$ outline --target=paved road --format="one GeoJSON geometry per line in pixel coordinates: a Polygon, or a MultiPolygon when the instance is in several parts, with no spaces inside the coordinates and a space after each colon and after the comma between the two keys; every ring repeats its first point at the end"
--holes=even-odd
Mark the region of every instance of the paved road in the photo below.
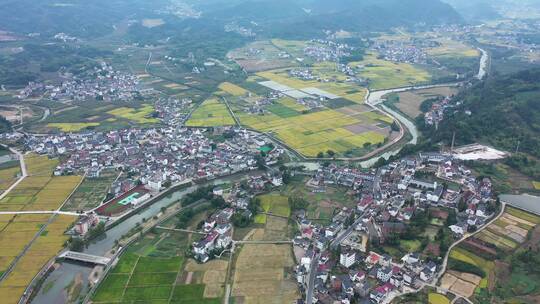
{"type": "Polygon", "coordinates": [[[204,235],[207,234],[203,232],[190,230],[184,229],[171,228],[160,226],[156,226],[156,228],[164,230],[179,232],[193,233],[198,234],[204,235]]]}
{"type": "Polygon", "coordinates": [[[48,214],[63,215],[76,216],[80,216],[81,214],[80,213],[72,212],[68,212],[56,210],[54,211],[10,211],[0,212],[0,215],[15,215],[34,214],[48,214]]]}
{"type": "Polygon", "coordinates": [[[363,219],[363,215],[356,219],[354,223],[348,227],[345,231],[340,234],[332,241],[330,245],[332,248],[336,248],[347,236],[349,236],[354,229],[363,219]]]}
{"type": "Polygon", "coordinates": [[[306,303],[308,304],[312,304],[313,302],[314,287],[317,271],[318,262],[320,258],[320,254],[318,252],[313,259],[311,263],[306,291],[306,303]]]}
{"type": "Polygon", "coordinates": [[[14,183],[0,195],[0,200],[2,199],[9,194],[9,192],[13,190],[18,184],[28,176],[25,162],[24,155],[15,149],[9,148],[11,152],[17,155],[19,159],[21,170],[22,176],[14,183]]]}

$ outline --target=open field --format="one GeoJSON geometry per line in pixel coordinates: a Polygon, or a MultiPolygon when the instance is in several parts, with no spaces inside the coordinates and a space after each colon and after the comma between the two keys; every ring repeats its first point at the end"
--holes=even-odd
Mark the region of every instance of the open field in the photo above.
{"type": "Polygon", "coordinates": [[[283,187],[282,186],[281,194],[285,196],[295,197],[300,197],[304,198],[310,202],[306,210],[307,212],[307,217],[311,219],[320,219],[319,223],[325,223],[331,219],[334,209],[343,207],[354,208],[356,205],[353,195],[349,193],[347,189],[339,187],[327,186],[325,193],[317,192],[312,192],[310,188],[306,185],[307,179],[300,177],[295,177],[290,183],[283,187]]]}
{"type": "Polygon", "coordinates": [[[224,291],[223,286],[228,262],[221,260],[216,260],[203,264],[199,264],[192,260],[184,260],[184,254],[193,236],[187,233],[166,232],[162,231],[156,234],[149,233],[128,248],[126,252],[121,256],[117,265],[111,270],[94,295],[92,299],[94,303],[175,303],[186,304],[190,303],[213,304],[219,304],[224,291]]]}
{"type": "Polygon", "coordinates": [[[389,130],[387,117],[377,112],[359,112],[365,109],[354,106],[333,110],[326,110],[283,118],[273,113],[262,115],[252,115],[244,113],[236,113],[242,124],[259,131],[272,134],[292,148],[309,157],[315,157],[319,153],[325,153],[330,150],[342,155],[349,154],[362,154],[365,150],[365,145],[373,146],[384,143],[389,134],[389,130]],[[382,123],[386,125],[378,127],[382,123]]]}
{"type": "Polygon", "coordinates": [[[17,178],[21,173],[20,166],[15,166],[10,168],[2,169],[0,171],[0,193],[9,188],[17,179],[17,178]]]}
{"type": "Polygon", "coordinates": [[[187,126],[194,127],[202,127],[225,126],[234,125],[235,123],[228,110],[226,105],[215,98],[208,100],[204,102],[194,111],[189,119],[186,123],[187,126]]]}
{"type": "MultiPolygon", "coordinates": [[[[232,297],[234,297],[235,301],[247,304],[254,303],[293,303],[299,296],[296,283],[292,277],[291,271],[294,264],[290,245],[247,244],[242,246],[235,263],[232,290],[232,297]]],[[[287,233],[288,225],[287,220],[280,218],[269,216],[264,229],[255,229],[251,239],[254,240],[283,240],[287,233]]]]}
{"type": "Polygon", "coordinates": [[[435,293],[430,293],[429,292],[428,297],[429,304],[450,304],[450,302],[448,298],[443,295],[435,293]]]}
{"type": "Polygon", "coordinates": [[[429,83],[431,80],[431,76],[429,72],[413,65],[401,63],[395,63],[379,59],[377,59],[376,54],[368,54],[362,61],[350,63],[349,66],[361,69],[360,76],[367,79],[369,83],[369,88],[373,90],[377,90],[401,87],[429,83]]]}
{"type": "MultiPolygon", "coordinates": [[[[68,238],[64,233],[66,230],[77,218],[69,216],[55,216],[44,232],[39,236],[26,253],[17,263],[12,271],[0,284],[0,297],[2,297],[2,303],[10,304],[11,303],[18,303],[19,298],[23,295],[24,290],[34,277],[48,261],[52,259],[63,247],[68,238]]],[[[18,216],[12,223],[18,223],[17,218],[25,221],[20,223],[27,227],[39,227],[47,222],[48,218],[36,216],[18,216]]],[[[22,241],[20,239],[16,241],[12,239],[9,244],[22,241]]],[[[4,244],[7,240],[3,239],[1,243],[4,244]]],[[[0,252],[5,252],[3,247],[0,252]]]]}
{"type": "Polygon", "coordinates": [[[428,54],[432,56],[439,57],[471,57],[475,58],[480,56],[480,52],[478,50],[464,44],[458,41],[446,38],[442,38],[437,40],[441,45],[441,46],[433,48],[428,49],[428,54]]]}
{"type": "Polygon", "coordinates": [[[132,121],[133,121],[139,124],[152,124],[160,122],[158,119],[150,117],[154,110],[153,106],[149,105],[143,105],[143,107],[139,109],[136,109],[124,107],[119,108],[106,112],[112,115],[132,121]]]}
{"type": "Polygon", "coordinates": [[[390,101],[394,100],[393,104],[397,109],[411,118],[414,119],[422,113],[420,109],[423,102],[428,99],[439,97],[444,97],[451,96],[457,93],[457,89],[450,87],[442,87],[436,88],[422,90],[418,90],[399,93],[394,95],[399,98],[396,100],[391,98],[387,99],[390,101]]]}
{"type": "MultiPolygon", "coordinates": [[[[151,117],[154,111],[152,105],[134,103],[130,104],[122,103],[106,103],[105,102],[84,102],[68,104],[63,104],[58,108],[54,108],[51,114],[45,121],[32,124],[26,127],[29,131],[38,133],[58,131],[69,132],[76,132],[84,130],[97,130],[101,131],[113,129],[124,128],[135,125],[146,127],[160,123],[157,119],[151,117]]],[[[46,105],[50,107],[57,106],[51,103],[46,105]]]]}
{"type": "Polygon", "coordinates": [[[118,172],[111,170],[104,170],[101,174],[99,178],[85,178],[81,184],[67,202],[63,209],[64,211],[68,211],[89,210],[98,206],[104,200],[109,188],[118,175],[118,172]]]}
{"type": "Polygon", "coordinates": [[[232,59],[239,65],[248,72],[255,72],[298,65],[293,58],[281,58],[280,55],[281,51],[280,47],[269,41],[256,41],[246,46],[229,52],[227,57],[232,59]]]}
{"type": "MultiPolygon", "coordinates": [[[[258,197],[261,201],[261,208],[267,213],[274,214],[279,216],[288,217],[290,216],[290,209],[288,201],[288,197],[277,194],[270,194],[264,195],[258,197]]],[[[267,215],[263,214],[258,214],[255,218],[255,223],[261,224],[265,224],[267,220],[267,215]]]]}

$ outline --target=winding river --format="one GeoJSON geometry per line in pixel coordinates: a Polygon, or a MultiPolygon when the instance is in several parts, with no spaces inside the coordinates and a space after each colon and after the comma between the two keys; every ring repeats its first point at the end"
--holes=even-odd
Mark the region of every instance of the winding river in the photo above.
{"type": "MultiPolygon", "coordinates": [[[[456,86],[460,83],[452,83],[448,84],[427,85],[419,86],[412,86],[392,89],[369,92],[365,102],[372,107],[378,107],[400,122],[408,131],[412,137],[408,144],[417,144],[419,134],[418,130],[413,121],[399,113],[387,107],[382,103],[385,101],[384,96],[393,93],[399,93],[414,90],[428,89],[440,87],[456,86]]],[[[479,49],[481,55],[479,69],[478,73],[475,76],[476,79],[482,80],[487,76],[488,70],[489,56],[488,52],[480,48],[479,49]]],[[[402,146],[401,146],[360,163],[362,167],[370,167],[376,163],[379,158],[389,159],[388,158],[397,154],[401,151],[402,146]]]]}
{"type": "MultiPolygon", "coordinates": [[[[58,268],[51,272],[46,279],[32,302],[38,304],[48,303],[63,304],[69,302],[67,290],[77,281],[82,284],[81,296],[88,292],[88,278],[93,268],[81,264],[66,262],[60,262],[58,268]]],[[[188,193],[194,191],[196,187],[192,187],[174,192],[162,198],[143,210],[107,231],[106,235],[102,238],[89,245],[83,252],[96,255],[104,255],[114,247],[115,241],[119,239],[133,228],[136,224],[141,222],[143,218],[148,219],[160,213],[162,207],[166,207],[178,201],[188,193]]],[[[385,90],[369,92],[366,102],[370,106],[379,108],[396,119],[400,121],[403,126],[407,128],[412,137],[409,144],[417,144],[419,134],[418,130],[412,121],[382,104],[384,100],[383,97],[388,94],[420,89],[426,89],[447,86],[455,86],[458,84],[443,84],[437,85],[415,86],[385,90]]],[[[486,77],[487,73],[489,58],[488,53],[482,49],[478,49],[482,54],[479,71],[475,78],[482,80],[486,77]]],[[[402,148],[398,147],[393,150],[387,152],[360,163],[364,167],[372,166],[380,157],[387,159],[391,156],[396,155],[402,148]]],[[[238,175],[228,176],[208,183],[219,184],[226,183],[234,180],[238,180],[238,175]]],[[[249,174],[241,174],[245,176],[249,174]]]]}
{"type": "MultiPolygon", "coordinates": [[[[31,303],[42,304],[62,304],[70,302],[68,298],[68,289],[77,281],[82,284],[81,296],[88,292],[88,277],[92,271],[93,267],[86,265],[67,261],[59,262],[59,267],[50,273],[45,280],[31,303]]],[[[148,219],[160,213],[162,207],[167,207],[181,200],[185,195],[194,191],[200,185],[187,188],[170,193],[139,212],[128,218],[119,224],[107,231],[105,236],[90,244],[83,252],[94,255],[103,256],[115,246],[115,241],[119,239],[144,219],[148,219]]],[[[249,173],[240,173],[226,177],[220,178],[206,183],[206,185],[211,184],[217,185],[239,180],[239,176],[243,177],[260,174],[260,171],[254,171],[249,173]]]]}

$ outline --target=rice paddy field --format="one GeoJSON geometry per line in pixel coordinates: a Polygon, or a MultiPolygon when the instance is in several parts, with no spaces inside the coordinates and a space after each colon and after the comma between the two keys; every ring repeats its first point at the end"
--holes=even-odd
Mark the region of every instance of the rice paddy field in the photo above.
{"type": "Polygon", "coordinates": [[[20,166],[15,166],[7,168],[3,169],[0,169],[0,194],[7,189],[16,181],[18,177],[21,173],[20,166]]]}
{"type": "MultiPolygon", "coordinates": [[[[12,270],[0,284],[0,296],[5,304],[18,303],[26,288],[35,276],[47,262],[54,258],[63,247],[68,238],[64,233],[76,219],[76,217],[60,215],[62,216],[40,215],[18,215],[13,217],[0,233],[0,256],[1,266],[4,272],[14,260],[17,255],[21,254],[23,250],[35,236],[35,240],[21,258],[17,261],[12,270]],[[47,225],[44,231],[36,235],[43,225],[47,225]]],[[[3,221],[0,225],[4,225],[3,221]]]]}
{"type": "MultiPolygon", "coordinates": [[[[292,269],[294,262],[292,254],[291,245],[257,244],[246,244],[239,248],[239,253],[235,258],[232,276],[232,290],[231,295],[235,303],[243,303],[247,304],[256,303],[264,304],[269,303],[294,303],[299,297],[298,289],[292,273],[292,269]]],[[[253,229],[249,240],[282,240],[286,239],[288,232],[288,221],[285,219],[268,216],[264,228],[253,229]]]]}
{"type": "Polygon", "coordinates": [[[21,182],[0,201],[0,211],[50,211],[58,209],[80,182],[82,177],[78,176],[52,176],[53,171],[59,161],[55,160],[50,160],[45,156],[29,155],[25,157],[27,169],[29,176],[21,182]]]}
{"type": "MultiPolygon", "coordinates": [[[[507,265],[508,261],[517,250],[528,240],[530,232],[540,224],[540,217],[511,207],[507,207],[503,215],[475,236],[453,249],[450,254],[450,258],[481,269],[486,275],[482,278],[471,274],[448,271],[444,276],[441,283],[445,287],[457,292],[462,291],[460,294],[468,296],[476,296],[485,289],[492,291],[495,286],[508,279],[508,275],[519,275],[512,273],[507,273],[501,276],[501,273],[505,273],[501,265],[507,265]],[[459,278],[464,275],[466,278],[459,278]],[[478,278],[474,280],[473,276],[478,278]]],[[[516,286],[520,284],[515,283],[516,286]]]]}
{"type": "Polygon", "coordinates": [[[370,111],[362,106],[351,106],[336,110],[330,109],[304,114],[287,115],[283,118],[273,113],[262,115],[255,115],[244,113],[236,113],[242,124],[265,133],[270,133],[300,153],[308,157],[315,157],[320,153],[325,153],[330,150],[342,155],[356,151],[361,152],[356,154],[361,154],[365,144],[375,145],[384,143],[388,135],[388,117],[378,112],[370,111]]]}
{"type": "Polygon", "coordinates": [[[216,98],[212,98],[203,102],[192,114],[188,121],[186,123],[187,126],[194,127],[204,127],[227,126],[234,125],[235,122],[225,104],[216,98]]]}
{"type": "Polygon", "coordinates": [[[422,68],[414,66],[410,64],[400,63],[395,63],[377,58],[376,54],[372,53],[365,56],[364,60],[357,62],[350,63],[349,66],[361,69],[360,76],[367,79],[371,90],[378,90],[416,85],[429,83],[432,79],[431,73],[422,68]]]}
{"type": "Polygon", "coordinates": [[[46,105],[53,109],[50,116],[42,122],[37,122],[26,127],[28,131],[39,133],[70,132],[77,132],[85,130],[95,130],[104,131],[114,129],[124,128],[135,125],[146,127],[152,126],[159,123],[159,120],[152,117],[154,110],[153,105],[133,103],[128,104],[124,103],[110,103],[87,101],[89,102],[76,102],[58,107],[57,103],[50,103],[46,105]]]}
{"type": "MultiPolygon", "coordinates": [[[[0,283],[0,296],[3,300],[2,303],[17,303],[26,288],[34,277],[48,261],[54,258],[63,247],[67,239],[64,233],[77,218],[72,216],[43,214],[22,214],[18,215],[0,215],[0,272],[4,272],[12,267],[10,272],[0,283]]],[[[58,209],[79,184],[81,180],[81,176],[68,176],[52,177],[53,171],[58,164],[58,160],[51,160],[44,156],[30,154],[25,156],[27,170],[29,175],[0,201],[0,211],[46,211],[58,209]]]]}
{"type": "Polygon", "coordinates": [[[234,96],[241,96],[247,94],[249,91],[246,90],[241,87],[234,84],[227,82],[225,82],[221,84],[220,83],[219,87],[221,90],[234,96]]]}
{"type": "Polygon", "coordinates": [[[184,254],[193,238],[189,233],[165,232],[161,231],[157,233],[149,233],[128,248],[126,252],[120,256],[118,262],[108,274],[91,299],[93,303],[175,303],[186,304],[190,303],[213,304],[219,304],[224,293],[223,285],[225,280],[225,275],[228,263],[224,260],[214,260],[204,264],[199,264],[192,260],[184,258],[184,254]]]}
{"type": "Polygon", "coordinates": [[[76,132],[80,131],[89,127],[96,127],[100,125],[99,123],[50,123],[46,125],[51,128],[55,128],[58,129],[63,132],[76,132]]]}
{"type": "MultiPolygon", "coordinates": [[[[291,212],[287,196],[283,196],[275,193],[273,194],[262,195],[258,197],[261,201],[261,207],[264,211],[264,212],[284,217],[289,217],[291,212]]],[[[267,220],[267,214],[257,214],[254,219],[255,223],[260,224],[265,224],[267,220]]]]}
{"type": "Polygon", "coordinates": [[[152,124],[160,122],[155,118],[151,118],[150,115],[155,111],[152,105],[145,104],[141,108],[137,109],[124,107],[118,108],[107,112],[107,113],[117,117],[129,120],[135,122],[139,124],[152,124]]]}

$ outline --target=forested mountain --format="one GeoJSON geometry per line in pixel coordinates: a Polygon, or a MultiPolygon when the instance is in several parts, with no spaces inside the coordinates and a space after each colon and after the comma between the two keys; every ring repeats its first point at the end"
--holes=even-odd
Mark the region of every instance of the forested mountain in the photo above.
{"type": "MultiPolygon", "coordinates": [[[[438,0],[233,0],[229,1],[219,0],[188,0],[185,2],[193,5],[193,9],[200,12],[202,21],[214,23],[219,22],[225,24],[233,21],[255,23],[261,25],[257,29],[264,35],[274,36],[293,35],[301,32],[305,35],[322,34],[322,30],[338,30],[363,31],[382,30],[397,26],[409,26],[419,24],[435,24],[459,22],[462,18],[451,6],[438,0]]],[[[0,0],[0,29],[21,33],[31,33],[35,32],[50,35],[60,32],[83,38],[103,36],[113,31],[113,27],[122,21],[146,18],[166,18],[168,24],[176,24],[176,29],[180,31],[191,26],[185,19],[177,17],[175,7],[181,2],[168,0],[95,0],[89,1],[77,0],[61,3],[51,0],[0,0]]]]}
{"type": "Polygon", "coordinates": [[[411,26],[421,24],[431,25],[435,24],[454,23],[462,21],[461,16],[449,5],[437,0],[347,0],[289,0],[255,1],[245,1],[233,6],[228,6],[220,10],[214,10],[209,15],[215,18],[231,19],[241,21],[256,21],[268,34],[276,36],[304,36],[321,34],[323,30],[344,30],[366,32],[384,30],[397,26],[411,26]]]}
{"type": "Polygon", "coordinates": [[[425,134],[437,142],[443,140],[447,142],[451,140],[454,130],[458,144],[470,143],[476,141],[482,141],[490,143],[499,148],[514,152],[519,145],[519,150],[535,157],[540,157],[540,69],[533,69],[506,76],[498,76],[476,86],[456,97],[463,100],[460,110],[444,119],[438,131],[431,129],[425,130],[425,134]],[[470,116],[466,111],[470,111],[470,116]]]}

